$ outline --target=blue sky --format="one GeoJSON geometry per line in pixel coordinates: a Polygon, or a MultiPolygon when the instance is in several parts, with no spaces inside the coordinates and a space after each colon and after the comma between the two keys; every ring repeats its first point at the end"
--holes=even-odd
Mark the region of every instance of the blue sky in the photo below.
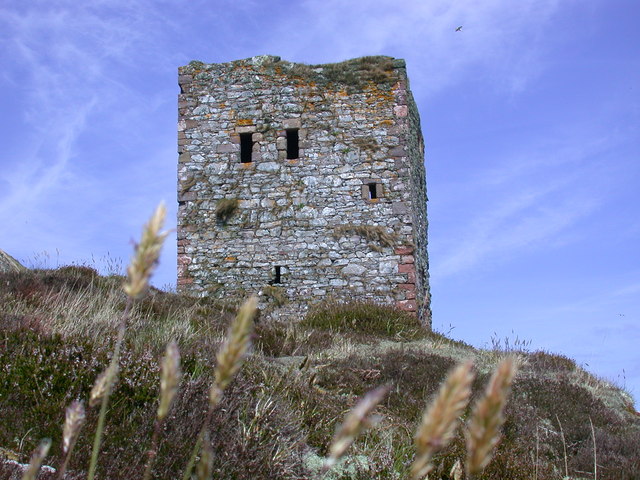
{"type": "MultiPolygon", "coordinates": [[[[640,398],[640,30],[640,4],[635,0],[423,0],[191,1],[147,0],[32,0],[28,2],[9,0],[0,5],[0,114],[2,146],[0,157],[0,247],[29,266],[53,266],[83,262],[108,271],[114,263],[126,263],[142,224],[159,201],[168,203],[171,227],[175,226],[177,67],[193,60],[224,62],[261,54],[279,55],[286,60],[309,63],[327,63],[364,55],[383,54],[405,59],[422,120],[426,144],[431,279],[435,328],[478,346],[491,345],[491,338],[529,340],[531,347],[565,354],[640,398]]],[[[175,234],[166,245],[155,282],[158,286],[175,285],[175,234]]]]}

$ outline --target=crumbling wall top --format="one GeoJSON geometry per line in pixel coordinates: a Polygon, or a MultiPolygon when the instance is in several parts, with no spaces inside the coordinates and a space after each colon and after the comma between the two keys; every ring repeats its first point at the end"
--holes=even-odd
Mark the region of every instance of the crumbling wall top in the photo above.
{"type": "Polygon", "coordinates": [[[250,73],[277,76],[281,75],[297,80],[302,83],[326,87],[345,87],[350,93],[361,91],[370,85],[390,89],[399,81],[406,81],[406,65],[404,60],[386,56],[366,56],[335,63],[311,65],[283,60],[279,56],[267,55],[261,55],[226,63],[208,64],[198,61],[193,61],[179,70],[184,79],[207,80],[220,71],[250,73]]]}

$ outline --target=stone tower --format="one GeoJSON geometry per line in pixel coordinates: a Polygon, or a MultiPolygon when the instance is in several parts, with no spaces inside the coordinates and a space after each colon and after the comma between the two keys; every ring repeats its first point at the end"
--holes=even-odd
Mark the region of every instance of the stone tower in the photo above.
{"type": "Polygon", "coordinates": [[[262,291],[268,297],[304,305],[329,298],[365,300],[394,305],[409,312],[415,312],[423,325],[430,328],[424,147],[418,112],[410,91],[404,61],[388,57],[365,57],[334,64],[308,65],[288,62],[274,56],[260,56],[218,65],[193,62],[179,69],[178,264],[178,290],[200,295],[233,296],[262,291]]]}

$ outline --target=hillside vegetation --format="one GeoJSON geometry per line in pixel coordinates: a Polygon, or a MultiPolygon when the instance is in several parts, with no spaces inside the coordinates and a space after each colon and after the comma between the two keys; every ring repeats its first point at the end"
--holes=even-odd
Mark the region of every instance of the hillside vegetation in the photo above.
{"type": "MultiPolygon", "coordinates": [[[[508,351],[480,350],[421,329],[411,317],[387,307],[358,303],[321,305],[303,319],[277,323],[258,320],[253,337],[253,350],[210,420],[214,478],[259,479],[312,479],[311,471],[326,452],[336,427],[358,398],[379,385],[390,383],[392,389],[377,409],[382,422],[355,442],[346,463],[336,469],[333,478],[405,478],[414,455],[412,438],[427,403],[452,367],[466,358],[475,363],[474,397],[483,388],[493,367],[508,351]]],[[[121,277],[102,277],[89,267],[73,267],[4,274],[0,277],[0,409],[1,413],[0,444],[5,454],[25,462],[44,436],[53,440],[46,464],[56,467],[61,461],[61,440],[65,409],[74,399],[87,399],[94,381],[108,363],[120,317],[126,304],[121,277]]],[[[182,359],[183,380],[163,431],[154,471],[155,478],[180,478],[207,410],[208,395],[216,353],[237,306],[154,290],[135,304],[121,354],[121,369],[109,409],[99,467],[99,478],[140,478],[152,434],[159,389],[159,361],[169,340],[177,339],[182,359]]],[[[530,353],[516,352],[522,363],[507,407],[503,435],[493,460],[479,479],[559,479],[567,472],[571,478],[593,478],[594,457],[591,421],[594,429],[600,478],[633,479],[640,473],[640,420],[626,394],[588,374],[567,357],[540,352],[530,353]]],[[[86,426],[82,430],[68,470],[82,479],[88,465],[97,410],[88,408],[86,426]]],[[[436,473],[429,478],[447,478],[456,460],[464,458],[464,437],[459,430],[450,446],[435,458],[436,473]]]]}
{"type": "MultiPolygon", "coordinates": [[[[468,447],[464,432],[474,430],[478,400],[491,396],[483,393],[497,364],[515,363],[519,366],[503,416],[496,410],[493,419],[502,432],[492,459],[476,479],[640,479],[640,419],[628,394],[584,371],[568,358],[550,353],[478,349],[422,329],[413,317],[385,306],[362,303],[327,303],[315,306],[305,317],[274,322],[262,311],[250,336],[237,325],[250,321],[246,303],[238,314],[239,303],[197,298],[144,288],[157,257],[144,260],[145,236],[127,277],[101,275],[84,265],[0,274],[0,478],[9,478],[19,462],[26,463],[43,438],[51,439],[50,449],[41,451],[44,464],[66,472],[65,479],[142,479],[148,464],[148,478],[183,479],[187,463],[197,461],[197,478],[269,480],[278,479],[409,479],[417,449],[435,451],[428,479],[463,479],[468,447]],[[448,434],[425,436],[425,421],[442,421],[437,408],[424,415],[430,401],[456,395],[456,378],[468,379],[468,394],[453,411],[451,429],[459,417],[463,426],[452,430],[451,443],[443,449],[448,434]],[[63,430],[66,409],[77,399],[85,402],[86,422],[82,429],[63,430]],[[114,372],[114,391],[95,393],[104,372],[114,372]],[[324,456],[340,457],[347,454],[330,469],[322,470],[324,456]],[[175,391],[176,371],[179,350],[182,379],[175,391]],[[65,453],[79,432],[68,466],[65,453]],[[175,339],[177,350],[164,350],[175,339]],[[331,440],[342,423],[337,443],[331,440]],[[166,392],[177,392],[172,403],[166,392]]],[[[42,472],[38,478],[57,478],[58,473],[42,472]]]]}

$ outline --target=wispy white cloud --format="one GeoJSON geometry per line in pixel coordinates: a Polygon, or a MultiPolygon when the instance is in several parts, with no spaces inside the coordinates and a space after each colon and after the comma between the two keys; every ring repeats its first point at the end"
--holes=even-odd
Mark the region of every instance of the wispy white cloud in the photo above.
{"type": "Polygon", "coordinates": [[[310,54],[318,61],[332,61],[364,55],[387,54],[408,58],[413,81],[424,84],[423,93],[434,93],[465,78],[468,74],[485,76],[488,82],[500,90],[519,90],[540,73],[545,40],[541,33],[561,5],[557,0],[525,0],[517,2],[494,0],[479,2],[468,0],[452,2],[443,0],[424,2],[399,2],[392,0],[369,1],[359,0],[346,3],[339,0],[309,0],[301,3],[284,24],[278,25],[278,35],[267,41],[267,45],[283,48],[286,55],[300,61],[309,61],[310,54]],[[464,28],[459,32],[454,31],[460,24],[464,28]],[[278,41],[285,36],[287,42],[278,41]]]}
{"type": "Polygon", "coordinates": [[[494,209],[485,208],[471,224],[464,231],[461,238],[452,241],[449,247],[439,259],[432,262],[432,275],[439,278],[460,273],[488,261],[502,260],[510,258],[517,254],[532,248],[545,248],[558,241],[558,237],[578,221],[594,211],[597,206],[596,201],[583,198],[567,199],[550,207],[543,199],[549,190],[541,189],[502,199],[502,205],[493,205],[494,209]],[[539,203],[544,203],[549,206],[540,208],[539,203]]]}
{"type": "Polygon", "coordinates": [[[458,200],[467,206],[474,197],[474,210],[457,212],[455,225],[449,225],[445,237],[437,236],[431,243],[431,273],[434,278],[442,278],[511,258],[519,254],[539,249],[557,247],[580,239],[581,232],[576,228],[580,222],[596,212],[608,201],[607,195],[615,180],[605,178],[597,155],[613,144],[609,139],[593,139],[589,141],[578,141],[571,137],[560,141],[532,147],[520,146],[517,153],[506,155],[502,161],[496,159],[491,167],[471,173],[467,177],[438,186],[436,194],[441,203],[455,205],[458,200]]]}
{"type": "MultiPolygon", "coordinates": [[[[640,317],[640,283],[634,280],[629,281],[627,277],[638,277],[640,270],[626,275],[621,279],[603,279],[601,288],[595,293],[580,296],[570,301],[554,306],[547,312],[548,316],[552,317],[569,313],[584,315],[605,315],[610,319],[615,319],[606,322],[606,328],[619,328],[640,332],[639,327],[630,328],[640,317]]],[[[632,336],[632,338],[639,338],[640,336],[632,336]]]]}
{"type": "MultiPolygon", "coordinates": [[[[118,258],[128,258],[130,247],[128,241],[138,235],[140,226],[164,192],[171,192],[166,200],[173,209],[175,154],[173,127],[162,132],[162,140],[154,140],[149,132],[163,123],[148,121],[163,104],[173,106],[176,92],[158,89],[153,83],[154,76],[165,71],[175,75],[175,53],[166,54],[166,40],[177,27],[172,16],[162,17],[158,2],[117,0],[90,2],[63,0],[35,1],[0,9],[0,39],[5,47],[2,58],[11,68],[4,69],[0,77],[0,86],[16,96],[15,110],[5,113],[3,120],[20,126],[16,138],[6,138],[4,153],[0,159],[0,222],[9,234],[1,237],[2,247],[24,261],[45,250],[62,263],[85,261],[95,255],[101,258],[108,250],[118,258]]],[[[173,125],[174,115],[167,115],[169,125],[173,125]]]]}
{"type": "Polygon", "coordinates": [[[640,282],[636,282],[625,286],[613,291],[612,296],[616,297],[625,296],[636,295],[640,294],[640,282]]]}

